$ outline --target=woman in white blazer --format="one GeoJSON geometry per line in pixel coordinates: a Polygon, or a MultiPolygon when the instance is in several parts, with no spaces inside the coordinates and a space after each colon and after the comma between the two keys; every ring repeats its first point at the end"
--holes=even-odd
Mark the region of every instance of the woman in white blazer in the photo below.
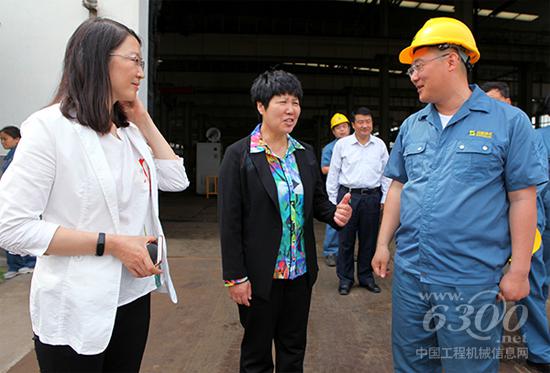
{"type": "Polygon", "coordinates": [[[74,33],[67,44],[63,73],[54,104],[31,115],[22,125],[23,138],[11,166],[0,182],[0,245],[15,253],[36,255],[38,259],[31,286],[30,309],[38,361],[42,372],[62,372],[101,371],[139,372],[148,332],[151,290],[168,291],[173,302],[178,302],[170,277],[164,240],[158,240],[164,249],[161,265],[154,265],[145,246],[163,234],[158,212],[158,190],[181,191],[189,185],[182,159],[176,155],[158,130],[136,95],[144,72],[138,36],[124,25],[108,19],[96,18],[85,21],[74,33]]]}

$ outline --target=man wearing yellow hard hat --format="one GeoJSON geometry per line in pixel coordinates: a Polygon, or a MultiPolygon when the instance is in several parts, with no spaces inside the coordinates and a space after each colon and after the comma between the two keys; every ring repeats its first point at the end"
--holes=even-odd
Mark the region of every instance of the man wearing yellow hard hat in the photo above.
{"type": "Polygon", "coordinates": [[[469,372],[498,372],[498,361],[505,303],[496,298],[515,301],[529,295],[528,274],[536,224],[536,186],[547,182],[548,176],[545,167],[533,153],[535,134],[529,123],[529,118],[520,110],[509,105],[503,105],[487,96],[478,86],[468,84],[468,71],[481,57],[474,38],[468,27],[456,19],[443,17],[428,20],[415,36],[411,44],[400,53],[399,61],[410,66],[407,73],[425,107],[407,118],[402,124],[384,174],[393,180],[388,193],[375,256],[371,264],[378,276],[386,276],[390,255],[388,247],[395,233],[397,245],[395,256],[392,298],[392,348],[395,371],[400,372],[469,372]],[[508,271],[502,272],[511,254],[514,258],[508,271]]]}
{"type": "MultiPolygon", "coordinates": [[[[334,147],[334,146],[339,139],[349,135],[350,131],[350,122],[345,115],[337,112],[332,117],[330,121],[330,129],[335,138],[334,140],[329,143],[322,149],[321,166],[322,173],[327,176],[334,147]]],[[[327,225],[323,247],[323,254],[326,264],[330,267],[336,266],[336,259],[337,261],[339,243],[338,238],[338,232],[329,225],[327,225]]]]}
{"type": "MultiPolygon", "coordinates": [[[[524,343],[528,350],[527,364],[532,367],[542,372],[550,372],[550,332],[546,308],[546,304],[548,297],[548,268],[550,264],[550,247],[541,244],[541,233],[550,222],[546,220],[545,214],[550,212],[548,184],[537,187],[537,229],[532,253],[529,277],[530,292],[528,296],[520,300],[517,304],[517,317],[524,343]],[[545,208],[545,198],[548,204],[545,208]]],[[[510,89],[506,82],[487,82],[481,85],[481,89],[486,92],[488,96],[507,104],[511,104],[510,89]]],[[[548,152],[545,146],[550,140],[550,132],[544,129],[536,131],[537,135],[535,153],[543,163],[548,164],[548,152]]]]}

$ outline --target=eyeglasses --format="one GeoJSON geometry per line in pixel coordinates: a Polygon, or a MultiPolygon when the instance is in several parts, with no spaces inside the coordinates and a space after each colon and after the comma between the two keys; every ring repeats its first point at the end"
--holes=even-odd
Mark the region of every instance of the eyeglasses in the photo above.
{"type": "Polygon", "coordinates": [[[434,61],[445,57],[449,55],[451,53],[446,53],[444,54],[425,61],[421,60],[415,62],[407,69],[406,73],[410,78],[415,72],[419,73],[422,72],[425,66],[429,63],[434,61]]]}
{"type": "Polygon", "coordinates": [[[134,65],[141,67],[143,70],[145,67],[145,61],[140,57],[135,55],[131,56],[129,56],[118,54],[110,54],[110,56],[116,56],[129,60],[133,61],[136,64],[134,65]]]}

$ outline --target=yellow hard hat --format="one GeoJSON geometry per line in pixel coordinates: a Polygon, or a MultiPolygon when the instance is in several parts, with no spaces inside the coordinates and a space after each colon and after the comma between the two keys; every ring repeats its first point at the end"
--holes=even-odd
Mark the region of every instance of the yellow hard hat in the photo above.
{"type": "Polygon", "coordinates": [[[533,247],[532,252],[532,254],[536,253],[541,247],[542,239],[541,234],[538,228],[537,227],[535,234],[535,238],[533,247]]]}
{"type": "MultiPolygon", "coordinates": [[[[532,254],[533,256],[541,247],[542,241],[542,237],[540,232],[538,228],[537,228],[535,232],[535,237],[531,255],[532,254]]],[[[512,260],[512,258],[510,258],[509,261],[510,263],[512,260]]]]}
{"type": "Polygon", "coordinates": [[[465,53],[470,57],[469,63],[474,64],[479,60],[480,54],[477,48],[475,40],[469,28],[463,23],[457,19],[446,17],[430,18],[417,33],[413,39],[411,45],[401,51],[399,55],[399,61],[404,64],[411,64],[413,60],[413,53],[416,48],[424,46],[432,46],[444,44],[458,45],[465,49],[465,53]]]}
{"type": "Polygon", "coordinates": [[[343,114],[339,113],[335,113],[332,117],[330,123],[330,127],[331,129],[343,123],[350,123],[350,122],[347,117],[343,114]]]}

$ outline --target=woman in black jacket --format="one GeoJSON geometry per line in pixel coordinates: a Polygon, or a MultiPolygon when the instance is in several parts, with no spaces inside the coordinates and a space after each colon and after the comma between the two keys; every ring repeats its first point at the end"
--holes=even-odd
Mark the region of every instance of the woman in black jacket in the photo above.
{"type": "Polygon", "coordinates": [[[296,140],[290,136],[300,116],[300,103],[303,94],[300,82],[294,75],[280,70],[265,72],[257,77],[251,88],[251,98],[262,118],[251,134],[228,147],[221,166],[219,181],[219,205],[223,276],[231,298],[238,304],[241,323],[245,330],[241,348],[240,372],[268,372],[273,370],[272,344],[275,340],[277,372],[301,372],[303,368],[311,290],[317,276],[318,269],[313,228],[313,217],[338,229],[346,224],[352,214],[348,194],[337,207],[328,200],[317,160],[311,146],[296,140]]]}

